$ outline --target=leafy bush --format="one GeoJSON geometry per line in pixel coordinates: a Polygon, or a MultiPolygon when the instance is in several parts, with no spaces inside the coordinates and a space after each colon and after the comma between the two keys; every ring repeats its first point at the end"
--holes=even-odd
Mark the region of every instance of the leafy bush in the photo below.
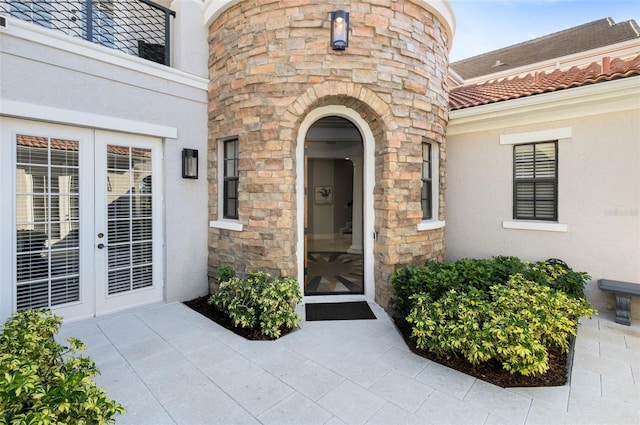
{"type": "Polygon", "coordinates": [[[429,260],[422,266],[416,266],[410,265],[397,270],[391,277],[391,283],[394,292],[393,305],[398,318],[403,318],[407,316],[413,307],[412,296],[419,293],[428,293],[432,299],[437,299],[450,290],[455,289],[466,292],[469,288],[488,289],[492,284],[506,281],[513,270],[518,270],[517,266],[523,264],[516,258],[516,263],[512,265],[514,257],[497,257],[492,260],[486,260],[466,259],[455,262],[437,263],[429,260]]]}
{"type": "Polygon", "coordinates": [[[226,282],[227,281],[236,276],[235,270],[232,266],[228,264],[224,264],[217,268],[215,272],[218,283],[226,282]]]}
{"type": "Polygon", "coordinates": [[[527,281],[531,281],[560,290],[574,297],[584,297],[583,290],[586,283],[591,278],[588,274],[567,269],[559,265],[550,264],[544,261],[533,263],[523,262],[516,257],[498,256],[491,259],[465,259],[453,262],[437,263],[429,260],[422,266],[410,265],[397,270],[391,277],[391,284],[394,292],[393,305],[397,318],[402,319],[406,317],[414,306],[414,302],[411,297],[416,294],[423,293],[429,294],[432,299],[436,300],[452,289],[465,293],[475,288],[485,293],[493,285],[506,282],[513,274],[521,273],[527,281]]]}
{"type": "Polygon", "coordinates": [[[282,278],[274,279],[267,273],[260,271],[253,271],[244,279],[235,276],[221,282],[219,290],[210,297],[209,303],[227,314],[232,320],[235,326],[251,328],[259,328],[263,335],[273,338],[278,338],[281,334],[281,327],[295,327],[301,318],[295,311],[295,305],[299,303],[301,299],[300,287],[294,278],[282,278]]]}
{"type": "Polygon", "coordinates": [[[434,277],[435,273],[429,262],[421,267],[410,264],[397,270],[392,274],[390,282],[393,289],[393,296],[391,300],[395,315],[399,319],[404,319],[412,310],[414,303],[412,296],[419,293],[432,293],[426,289],[428,284],[435,281],[434,277]]]}
{"type": "Polygon", "coordinates": [[[548,349],[555,346],[567,352],[570,337],[576,333],[578,318],[595,312],[585,299],[583,289],[590,276],[583,272],[577,272],[561,265],[543,261],[534,263],[524,262],[515,257],[500,256],[489,260],[466,259],[440,264],[429,260],[422,266],[407,266],[396,271],[391,278],[394,295],[393,304],[398,325],[409,327],[418,347],[426,349],[437,355],[462,355],[474,365],[494,358],[499,360],[505,369],[525,375],[542,373],[548,369],[548,349]]]}
{"type": "Polygon", "coordinates": [[[465,293],[452,289],[435,301],[428,293],[415,294],[412,298],[414,306],[406,321],[412,325],[412,336],[416,341],[417,347],[429,350],[438,355],[450,355],[460,352],[472,365],[492,359],[500,361],[506,370],[527,375],[542,373],[548,370],[548,347],[555,346],[566,352],[569,348],[569,338],[576,335],[577,318],[597,313],[584,298],[578,298],[526,279],[522,274],[518,273],[509,278],[506,283],[500,283],[490,286],[488,293],[473,287],[465,293]]]}
{"type": "Polygon", "coordinates": [[[121,405],[107,397],[104,390],[97,388],[91,378],[99,373],[94,363],[90,358],[73,356],[76,351],[86,349],[80,340],[69,338],[69,348],[63,346],[54,341],[53,336],[58,332],[62,319],[45,310],[27,310],[17,313],[5,323],[0,336],[0,423],[13,424],[106,424],[115,422],[114,415],[126,412],[121,405]]]}
{"type": "Polygon", "coordinates": [[[536,263],[528,264],[521,274],[528,280],[534,281],[540,284],[547,285],[555,289],[560,290],[572,296],[582,298],[584,297],[584,289],[585,285],[591,278],[586,272],[577,272],[571,269],[562,266],[541,261],[536,263]]]}

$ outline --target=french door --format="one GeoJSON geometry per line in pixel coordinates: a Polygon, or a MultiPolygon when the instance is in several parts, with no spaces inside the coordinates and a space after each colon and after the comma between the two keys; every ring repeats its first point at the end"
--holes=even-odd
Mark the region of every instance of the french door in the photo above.
{"type": "Polygon", "coordinates": [[[96,263],[95,273],[97,313],[103,313],[151,302],[160,301],[163,297],[162,274],[162,223],[161,219],[162,197],[161,146],[158,139],[115,133],[96,131],[95,140],[96,198],[94,239],[96,263]]]}
{"type": "Polygon", "coordinates": [[[33,308],[49,308],[66,319],[78,319],[162,299],[161,158],[161,141],[153,138],[19,120],[2,119],[2,181],[12,181],[13,185],[2,185],[2,205],[12,205],[11,214],[0,215],[0,228],[12,237],[13,244],[2,243],[2,252],[12,250],[11,262],[4,254],[0,269],[3,316],[7,316],[7,297],[11,298],[11,311],[33,308]],[[5,282],[13,282],[8,289],[5,282]]]}

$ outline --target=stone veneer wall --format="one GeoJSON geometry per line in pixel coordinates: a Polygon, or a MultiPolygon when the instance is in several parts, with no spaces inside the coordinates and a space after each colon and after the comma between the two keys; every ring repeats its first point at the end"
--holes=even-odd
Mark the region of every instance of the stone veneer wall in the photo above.
{"type": "Polygon", "coordinates": [[[445,153],[444,137],[447,120],[447,32],[435,16],[415,2],[391,0],[327,2],[323,0],[247,0],[229,8],[214,21],[209,30],[209,140],[208,165],[210,220],[217,220],[217,142],[236,135],[239,139],[239,221],[245,228],[240,232],[211,228],[209,232],[209,275],[221,264],[229,263],[242,272],[261,268],[276,275],[297,276],[297,222],[296,195],[296,162],[296,144],[300,124],[310,111],[325,105],[344,105],[357,111],[368,123],[375,137],[375,187],[374,192],[375,226],[380,236],[374,245],[376,301],[387,308],[390,294],[389,277],[398,266],[431,258],[442,261],[445,253],[444,230],[416,231],[421,218],[421,143],[425,140],[440,142],[440,219],[444,219],[445,153]],[[345,51],[333,51],[329,45],[329,18],[331,10],[341,8],[349,11],[351,27],[349,46],[345,51]]]}

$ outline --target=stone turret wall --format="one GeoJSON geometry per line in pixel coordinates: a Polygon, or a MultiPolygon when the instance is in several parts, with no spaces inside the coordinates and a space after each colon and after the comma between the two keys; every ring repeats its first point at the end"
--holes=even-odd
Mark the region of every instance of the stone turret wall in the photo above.
{"type": "Polygon", "coordinates": [[[300,125],[308,113],[321,106],[342,105],[357,111],[368,124],[375,138],[375,186],[374,193],[375,227],[379,237],[374,246],[376,302],[387,307],[390,294],[388,283],[390,276],[399,265],[421,262],[428,258],[444,260],[444,230],[417,231],[422,215],[420,201],[422,156],[422,141],[437,142],[440,149],[440,219],[444,220],[445,152],[445,131],[447,120],[447,57],[448,33],[436,16],[416,2],[391,0],[330,2],[322,0],[247,0],[230,7],[214,20],[209,29],[209,141],[208,164],[210,220],[218,220],[218,141],[231,137],[239,137],[239,222],[244,226],[242,231],[209,228],[209,257],[210,275],[219,264],[229,263],[241,271],[261,269],[277,275],[296,276],[299,268],[296,253],[298,249],[297,218],[304,211],[296,211],[296,180],[305,177],[296,175],[296,147],[300,125]],[[339,7],[350,12],[351,33],[348,48],[342,52],[330,49],[329,13],[339,7]]]}

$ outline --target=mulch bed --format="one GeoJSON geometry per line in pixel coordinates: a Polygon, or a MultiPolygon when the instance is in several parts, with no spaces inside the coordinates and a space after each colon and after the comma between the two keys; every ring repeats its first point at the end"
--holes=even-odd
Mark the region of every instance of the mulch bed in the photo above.
{"type": "MultiPolygon", "coordinates": [[[[250,340],[261,340],[263,341],[274,340],[275,338],[268,337],[262,334],[259,328],[246,328],[235,326],[232,322],[228,315],[208,303],[209,296],[206,296],[183,302],[184,304],[193,310],[199,313],[238,335],[250,340]]],[[[292,328],[281,327],[281,337],[291,332],[292,328]]]]}
{"type": "Polygon", "coordinates": [[[485,381],[504,388],[515,387],[536,387],[561,386],[566,384],[569,371],[569,367],[567,354],[556,348],[549,349],[549,363],[550,369],[545,373],[540,375],[526,376],[516,373],[511,373],[505,370],[497,360],[488,361],[475,366],[471,364],[462,356],[453,354],[448,357],[435,355],[427,350],[417,348],[415,343],[410,337],[410,328],[396,321],[396,325],[410,350],[416,354],[443,365],[485,381]]]}

